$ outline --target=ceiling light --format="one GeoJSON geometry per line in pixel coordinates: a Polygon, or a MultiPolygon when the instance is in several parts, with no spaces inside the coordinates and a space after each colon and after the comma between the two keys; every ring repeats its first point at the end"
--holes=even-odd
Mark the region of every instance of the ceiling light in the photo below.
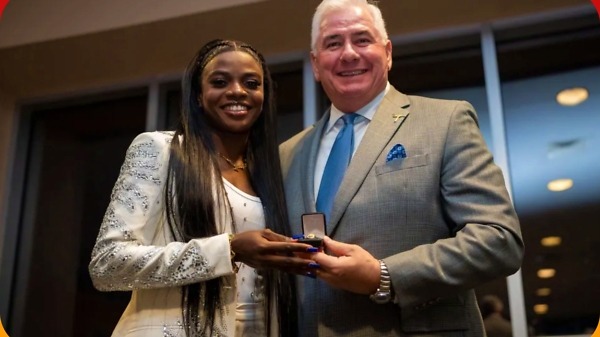
{"type": "Polygon", "coordinates": [[[541,245],[545,247],[555,247],[560,245],[562,240],[560,236],[549,236],[541,239],[541,245]]]}
{"type": "Polygon", "coordinates": [[[557,179],[549,182],[547,185],[548,190],[556,192],[564,191],[570,189],[573,185],[573,180],[571,179],[557,179]]]}
{"type": "Polygon", "coordinates": [[[547,304],[538,304],[534,305],[534,312],[539,315],[545,314],[547,313],[549,308],[547,304]]]}
{"type": "Polygon", "coordinates": [[[589,93],[587,89],[582,87],[572,87],[574,88],[569,88],[561,90],[556,96],[556,100],[560,105],[567,106],[575,106],[585,101],[589,97],[589,93]]]}
{"type": "Polygon", "coordinates": [[[549,296],[551,293],[551,289],[549,288],[540,288],[536,290],[536,295],[542,297],[549,296]]]}
{"type": "Polygon", "coordinates": [[[556,272],[556,270],[551,268],[548,268],[544,269],[539,269],[537,273],[537,276],[540,278],[546,279],[547,278],[551,278],[555,276],[556,272]]]}

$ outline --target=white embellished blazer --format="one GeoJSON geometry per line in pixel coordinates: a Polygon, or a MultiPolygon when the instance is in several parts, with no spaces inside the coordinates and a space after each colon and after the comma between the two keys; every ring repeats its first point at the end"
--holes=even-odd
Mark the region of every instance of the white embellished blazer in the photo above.
{"type": "MultiPolygon", "coordinates": [[[[222,277],[224,285],[221,290],[222,310],[217,310],[216,329],[214,336],[235,336],[236,294],[236,275],[232,267],[228,234],[231,230],[230,214],[223,210],[215,212],[221,218],[222,234],[207,238],[195,239],[188,242],[176,242],[168,229],[164,201],[164,191],[168,166],[170,142],[173,136],[173,132],[151,132],[138,135],[129,147],[100,229],[89,266],[89,271],[95,287],[102,291],[132,291],[131,299],[111,336],[142,337],[185,336],[182,324],[181,286],[222,277]]],[[[277,328],[275,323],[270,332],[275,332],[277,328]]]]}

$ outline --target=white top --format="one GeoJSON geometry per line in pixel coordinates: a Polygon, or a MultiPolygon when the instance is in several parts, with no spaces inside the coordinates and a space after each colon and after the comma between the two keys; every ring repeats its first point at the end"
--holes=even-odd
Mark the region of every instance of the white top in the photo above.
{"type": "MultiPolygon", "coordinates": [[[[237,275],[237,296],[236,319],[236,336],[264,336],[264,288],[263,277],[253,268],[240,263],[240,268],[237,275]]],[[[248,194],[242,191],[225,179],[223,180],[228,199],[231,206],[236,228],[235,231],[240,232],[252,230],[260,230],[265,228],[265,221],[263,207],[260,198],[248,194]]]]}

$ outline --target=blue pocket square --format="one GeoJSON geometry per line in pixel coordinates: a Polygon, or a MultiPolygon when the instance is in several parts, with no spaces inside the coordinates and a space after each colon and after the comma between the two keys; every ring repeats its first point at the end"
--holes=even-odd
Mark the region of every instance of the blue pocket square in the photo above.
{"type": "Polygon", "coordinates": [[[406,151],[403,145],[401,144],[395,144],[389,152],[386,158],[386,163],[395,160],[399,158],[406,158],[407,156],[406,151]]]}

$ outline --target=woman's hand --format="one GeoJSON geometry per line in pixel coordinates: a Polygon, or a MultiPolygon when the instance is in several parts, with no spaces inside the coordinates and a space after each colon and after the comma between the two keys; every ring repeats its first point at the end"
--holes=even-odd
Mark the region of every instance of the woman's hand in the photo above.
{"type": "Polygon", "coordinates": [[[315,267],[314,261],[309,259],[307,255],[294,253],[310,253],[316,251],[311,245],[307,244],[299,243],[285,236],[276,233],[268,229],[261,230],[247,231],[235,234],[231,241],[231,249],[235,254],[234,261],[243,263],[257,269],[264,269],[268,268],[281,270],[287,272],[305,275],[315,267]]]}

